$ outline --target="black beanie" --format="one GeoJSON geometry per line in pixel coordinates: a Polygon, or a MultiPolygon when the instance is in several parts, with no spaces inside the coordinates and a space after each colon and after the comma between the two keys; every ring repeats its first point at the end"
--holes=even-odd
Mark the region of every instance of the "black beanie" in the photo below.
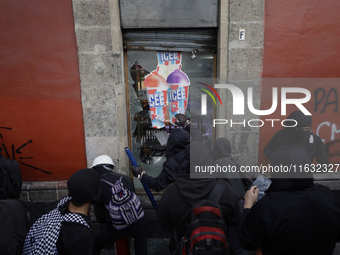
{"type": "Polygon", "coordinates": [[[100,185],[100,176],[95,170],[91,169],[83,169],[74,173],[67,182],[67,186],[69,191],[69,196],[72,197],[75,202],[80,203],[88,203],[98,199],[100,195],[99,189],[100,185]]]}
{"type": "MultiPolygon", "coordinates": [[[[300,111],[295,111],[288,116],[287,119],[292,119],[296,121],[297,123],[296,127],[310,127],[312,124],[312,116],[308,115],[305,115],[302,111],[298,110],[300,111]]],[[[293,121],[288,120],[287,122],[286,120],[284,124],[287,126],[294,126],[296,123],[293,121]]]]}
{"type": "Polygon", "coordinates": [[[289,190],[300,189],[304,188],[313,184],[313,174],[308,171],[302,171],[306,165],[310,165],[312,162],[307,151],[303,147],[293,146],[285,146],[276,148],[271,157],[271,167],[278,167],[285,166],[288,171],[281,170],[272,172],[271,177],[272,184],[271,184],[268,192],[283,190],[289,190]]]}

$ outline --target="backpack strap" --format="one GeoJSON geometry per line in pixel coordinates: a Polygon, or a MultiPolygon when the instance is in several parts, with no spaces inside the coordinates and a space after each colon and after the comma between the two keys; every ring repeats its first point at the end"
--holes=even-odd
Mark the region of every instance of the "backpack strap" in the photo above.
{"type": "MultiPolygon", "coordinates": [[[[99,179],[102,181],[106,183],[112,187],[116,186],[112,183],[104,179],[99,179]]],[[[120,177],[119,181],[122,182],[122,177],[120,177]]]]}
{"type": "Polygon", "coordinates": [[[110,182],[104,179],[99,179],[102,181],[113,187],[115,185],[110,182]]]}
{"type": "Polygon", "coordinates": [[[208,200],[218,203],[224,190],[224,185],[222,181],[218,179],[215,186],[214,187],[210,194],[208,198],[208,200]]]}

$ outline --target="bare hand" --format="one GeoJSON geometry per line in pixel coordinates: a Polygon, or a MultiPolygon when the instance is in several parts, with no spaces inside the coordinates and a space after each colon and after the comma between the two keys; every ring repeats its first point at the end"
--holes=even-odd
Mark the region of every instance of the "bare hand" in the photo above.
{"type": "Polygon", "coordinates": [[[256,201],[258,196],[259,190],[257,187],[258,186],[253,186],[246,192],[244,198],[245,202],[244,209],[251,208],[256,201]]]}

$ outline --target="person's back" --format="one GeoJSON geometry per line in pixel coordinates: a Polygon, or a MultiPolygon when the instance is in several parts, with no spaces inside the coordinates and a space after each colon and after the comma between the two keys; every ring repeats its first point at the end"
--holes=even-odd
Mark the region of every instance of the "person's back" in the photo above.
{"type": "Polygon", "coordinates": [[[109,216],[109,212],[106,208],[106,205],[109,205],[110,201],[111,201],[112,195],[111,191],[112,187],[109,183],[114,184],[122,177],[122,182],[125,188],[126,188],[132,192],[135,192],[135,189],[133,183],[131,179],[125,175],[118,174],[114,173],[112,171],[102,176],[101,177],[101,192],[100,201],[94,205],[96,217],[96,219],[99,223],[107,225],[108,228],[113,228],[110,215],[109,216]]]}
{"type": "Polygon", "coordinates": [[[91,254],[94,238],[91,223],[91,219],[88,213],[90,209],[90,203],[99,198],[99,187],[100,181],[98,173],[90,169],[82,169],[73,174],[68,181],[67,185],[69,196],[61,199],[56,208],[38,219],[30,229],[25,239],[23,250],[23,255],[51,254],[78,255],[91,254]]]}
{"type": "Polygon", "coordinates": [[[22,254],[22,249],[25,238],[29,228],[29,222],[25,211],[21,203],[15,200],[0,200],[0,248],[1,254],[16,255],[22,254]]]}
{"type": "Polygon", "coordinates": [[[19,199],[21,194],[22,184],[22,178],[20,169],[18,161],[17,161],[13,159],[8,159],[4,157],[4,156],[0,154],[0,198],[1,200],[10,199],[19,199]]]}
{"type": "MultiPolygon", "coordinates": [[[[268,223],[266,231],[263,232],[266,236],[262,248],[263,254],[309,254],[324,254],[322,255],[332,254],[335,247],[335,243],[339,240],[340,212],[340,206],[335,196],[330,190],[325,187],[319,186],[315,186],[305,189],[292,192],[280,191],[273,194],[269,194],[260,200],[258,208],[254,208],[255,212],[261,213],[261,218],[268,223]]],[[[250,225],[252,220],[250,216],[249,223],[250,225]]]]}
{"type": "Polygon", "coordinates": [[[312,162],[315,157],[318,164],[327,164],[329,163],[326,151],[323,143],[320,137],[311,132],[312,118],[313,117],[304,115],[301,111],[295,111],[289,115],[284,123],[285,127],[277,132],[264,149],[264,154],[270,159],[273,152],[276,148],[284,146],[298,146],[304,148],[308,153],[312,162]]]}
{"type": "MultiPolygon", "coordinates": [[[[190,178],[190,158],[186,157],[187,162],[183,162],[185,173],[178,175],[176,180],[166,188],[164,192],[157,208],[157,215],[161,227],[166,228],[172,231],[172,236],[170,237],[169,248],[170,252],[174,252],[177,244],[185,233],[191,218],[192,206],[202,200],[208,199],[209,196],[216,184],[217,180],[210,178],[190,178]]],[[[221,180],[225,186],[219,201],[222,211],[223,219],[226,225],[237,225],[239,222],[241,214],[236,193],[226,181],[221,180]]],[[[192,160],[198,165],[208,165],[212,163],[209,152],[204,144],[200,143],[193,143],[191,146],[191,153],[188,153],[189,149],[186,149],[187,155],[191,154],[192,160]]]]}
{"type": "Polygon", "coordinates": [[[94,206],[96,219],[101,225],[100,229],[95,234],[95,240],[92,254],[95,255],[100,254],[100,251],[120,239],[127,237],[131,237],[134,239],[135,253],[137,255],[147,255],[147,245],[145,227],[145,221],[144,212],[141,206],[139,199],[135,194],[135,190],[133,182],[129,176],[118,174],[113,172],[115,165],[110,157],[106,155],[101,155],[96,158],[91,168],[98,172],[101,177],[100,188],[101,186],[101,195],[99,200],[94,206]]]}
{"type": "Polygon", "coordinates": [[[237,170],[235,171],[216,173],[212,174],[219,178],[224,178],[234,189],[240,198],[242,197],[250,186],[253,180],[248,176],[244,173],[240,173],[240,168],[238,164],[231,154],[231,145],[228,139],[224,138],[219,138],[215,141],[213,149],[212,155],[214,162],[213,166],[221,166],[219,167],[228,166],[233,167],[237,170]]]}
{"type": "MultiPolygon", "coordinates": [[[[252,250],[261,247],[263,254],[273,254],[277,255],[284,254],[308,255],[315,254],[331,255],[335,247],[335,243],[340,239],[340,199],[330,190],[326,187],[318,185],[313,185],[313,178],[309,175],[303,172],[301,176],[296,176],[289,174],[287,179],[281,172],[279,178],[272,178],[272,183],[266,195],[261,199],[249,210],[249,206],[245,205],[240,238],[241,244],[245,249],[252,250]]],[[[297,165],[310,163],[309,155],[302,148],[289,146],[284,148],[277,149],[273,154],[271,164],[275,166],[295,164],[297,165]]],[[[245,204],[249,203],[246,195],[245,204]]]]}
{"type": "Polygon", "coordinates": [[[190,136],[188,132],[183,129],[178,128],[178,129],[173,130],[169,137],[167,144],[167,150],[166,154],[167,160],[163,163],[162,170],[159,175],[155,178],[146,174],[143,170],[141,166],[136,167],[132,166],[131,169],[134,176],[140,178],[140,180],[147,184],[150,188],[156,191],[160,191],[164,189],[171,183],[176,179],[177,174],[179,174],[178,170],[180,169],[179,167],[184,160],[184,151],[186,147],[190,144],[190,136]]]}

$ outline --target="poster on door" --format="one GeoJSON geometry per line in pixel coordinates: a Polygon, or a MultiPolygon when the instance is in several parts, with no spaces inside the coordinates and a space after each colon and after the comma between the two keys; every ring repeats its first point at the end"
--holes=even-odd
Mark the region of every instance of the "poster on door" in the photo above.
{"type": "Polygon", "coordinates": [[[157,51],[158,64],[155,70],[145,77],[144,83],[147,89],[148,99],[152,124],[152,127],[159,129],[168,124],[174,125],[177,120],[175,116],[176,114],[180,113],[184,114],[188,104],[189,89],[190,81],[188,77],[182,70],[182,56],[181,52],[173,51],[157,51]]]}

